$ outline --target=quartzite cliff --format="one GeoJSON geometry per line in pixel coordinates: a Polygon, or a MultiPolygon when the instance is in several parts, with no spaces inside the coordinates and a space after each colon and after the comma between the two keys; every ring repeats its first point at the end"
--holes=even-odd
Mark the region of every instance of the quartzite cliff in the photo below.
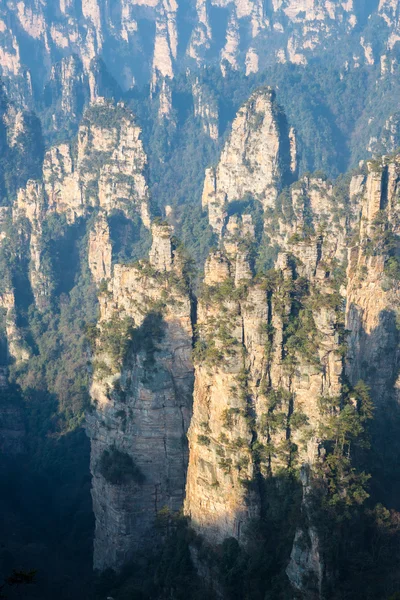
{"type": "MultiPolygon", "coordinates": [[[[158,516],[183,511],[192,529],[211,549],[233,538],[246,549],[250,527],[268,514],[271,485],[290,474],[303,489],[284,568],[291,585],[306,598],[322,598],[330,573],[318,527],[312,516],[311,497],[317,481],[329,478],[330,460],[344,415],[355,422],[363,416],[359,380],[366,382],[380,423],[393,414],[398,395],[399,223],[399,157],[394,155],[366,163],[335,185],[319,174],[298,176],[297,133],[290,127],[272,89],[264,87],[254,92],[237,112],[216,166],[205,171],[202,199],[215,244],[196,276],[171,224],[151,214],[148,161],[141,128],[127,105],[97,98],[87,108],[75,139],[47,148],[35,179],[22,182],[11,206],[1,207],[1,257],[6,265],[0,297],[4,338],[1,387],[7,397],[6,370],[10,365],[17,373],[41,354],[34,337],[47,315],[58,319],[74,285],[81,285],[93,300],[94,319],[84,325],[88,344],[79,348],[82,369],[90,383],[90,409],[85,419],[91,447],[92,500],[95,519],[94,568],[119,570],[143,547],[153,547],[159,542],[158,516]],[[60,248],[72,248],[79,257],[73,273],[60,273],[60,248]],[[119,227],[134,232],[124,246],[119,227]],[[133,249],[143,241],[146,249],[137,260],[133,249]]],[[[150,13],[157,16],[153,84],[169,69],[167,43],[175,60],[177,36],[174,26],[175,5],[153,5],[150,13]]],[[[333,22],[339,12],[346,27],[352,26],[353,4],[274,3],[273,12],[296,23],[298,14],[322,26],[327,13],[333,22]]],[[[7,401],[0,404],[0,441],[3,451],[18,455],[25,445],[22,412],[7,401]]],[[[225,59],[234,64],[238,18],[251,17],[254,38],[271,25],[256,2],[248,9],[241,2],[231,3],[225,59]]],[[[25,112],[7,108],[4,113],[5,152],[24,156],[20,137],[36,125],[25,112]]],[[[205,90],[195,80],[192,91],[196,100],[193,108],[210,138],[217,140],[218,106],[202,100],[205,90]]],[[[13,7],[26,30],[50,46],[48,23],[21,3],[13,7]]],[[[105,43],[100,7],[94,2],[83,9],[87,36],[96,47],[105,43]]],[[[207,38],[207,3],[196,4],[201,26],[191,36],[192,58],[201,62],[198,53],[207,38]]],[[[193,545],[192,554],[199,569],[207,568],[193,545]]],[[[120,36],[128,43],[136,30],[126,28],[120,36]]],[[[380,10],[389,20],[390,6],[381,2],[380,10]]],[[[62,39],[62,32],[51,27],[53,41],[62,39]]],[[[59,8],[64,15],[73,8],[66,2],[59,8]]],[[[256,64],[252,53],[246,64],[256,64]]],[[[56,340],[54,354],[63,344],[56,340]]]]}

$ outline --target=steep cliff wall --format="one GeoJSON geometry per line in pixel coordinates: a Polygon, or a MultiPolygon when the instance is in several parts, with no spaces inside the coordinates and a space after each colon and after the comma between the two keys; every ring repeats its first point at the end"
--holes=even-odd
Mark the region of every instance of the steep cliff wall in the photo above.
{"type": "Polygon", "coordinates": [[[279,191],[284,184],[289,182],[291,175],[290,144],[288,128],[285,117],[276,102],[274,90],[268,88],[256,91],[239,111],[232,124],[232,131],[226,143],[216,168],[207,169],[203,192],[202,203],[208,210],[210,224],[217,233],[222,233],[227,215],[228,205],[233,202],[244,200],[248,195],[259,201],[264,209],[274,206],[279,191]]]}
{"type": "MultiPolygon", "coordinates": [[[[29,180],[25,188],[19,190],[13,209],[14,224],[27,219],[30,225],[30,279],[37,306],[45,305],[51,293],[51,274],[44,266],[44,261],[51,259],[46,253],[43,229],[49,216],[53,214],[64,215],[69,224],[75,223],[79,218],[87,216],[94,209],[100,209],[103,215],[119,210],[129,218],[139,215],[145,227],[149,227],[149,194],[146,177],[147,161],[141,138],[141,129],[137,126],[133,115],[121,102],[117,105],[99,98],[86,111],[78,132],[76,143],[63,143],[49,149],[44,156],[41,181],[29,180]]],[[[107,256],[104,268],[109,277],[111,257],[107,256]]],[[[91,241],[90,252],[96,251],[93,245],[93,233],[91,241]]],[[[101,277],[98,272],[94,277],[101,277]]]]}
{"type": "Polygon", "coordinates": [[[101,212],[97,218],[93,228],[89,234],[88,255],[88,263],[94,281],[99,285],[103,281],[107,281],[111,278],[112,268],[112,246],[110,238],[110,230],[105,212],[101,212]]]}
{"type": "Polygon", "coordinates": [[[93,363],[94,374],[91,392],[93,411],[88,417],[88,430],[91,441],[91,469],[93,477],[92,493],[96,525],[94,549],[94,567],[100,569],[110,567],[118,569],[140,548],[154,542],[157,513],[166,507],[172,512],[180,510],[183,502],[187,463],[186,433],[191,415],[193,379],[193,370],[190,359],[192,342],[191,303],[182,272],[183,262],[173,245],[169,226],[160,224],[152,227],[153,243],[149,260],[131,266],[115,265],[107,290],[99,297],[101,313],[93,363]]]}
{"type": "Polygon", "coordinates": [[[213,140],[218,140],[219,136],[219,109],[216,99],[209,89],[196,78],[192,85],[192,90],[194,105],[194,115],[201,120],[203,131],[213,140]]]}
{"type": "MultiPolygon", "coordinates": [[[[213,546],[234,537],[245,547],[252,542],[247,533],[254,519],[268,515],[271,489],[268,482],[286,474],[301,473],[303,500],[287,571],[291,585],[307,598],[323,597],[327,567],[317,524],[313,520],[311,493],[317,477],[330,479],[330,445],[335,436],[335,424],[351,415],[362,420],[361,405],[346,385],[346,372],[353,387],[364,374],[354,372],[367,352],[375,363],[377,355],[382,358],[397,347],[396,328],[380,332],[380,342],[369,346],[359,329],[365,327],[361,316],[379,319],[398,286],[386,281],[386,291],[376,297],[376,280],[397,271],[396,229],[397,159],[384,166],[371,164],[368,179],[361,172],[335,186],[322,178],[305,177],[280,193],[277,188],[269,204],[256,195],[257,170],[247,173],[233,143],[237,129],[234,122],[232,134],[226,145],[210,186],[210,171],[206,172],[205,193],[210,221],[213,227],[219,181],[226,184],[219,218],[220,246],[207,259],[203,287],[199,294],[197,327],[198,337],[194,353],[195,375],[193,416],[188,434],[190,447],[185,509],[193,527],[213,546]],[[378,252],[383,243],[387,253],[385,258],[371,258],[364,272],[365,286],[354,280],[355,266],[369,244],[371,253],[373,231],[378,252]],[[252,202],[234,202],[245,197],[245,191],[255,197],[263,207],[263,244],[260,245],[260,224],[252,202]],[[270,249],[269,262],[274,268],[262,273],[257,262],[264,243],[270,249]],[[351,329],[348,351],[346,327],[351,329]],[[356,244],[348,260],[348,248],[356,244]],[[345,368],[346,353],[349,366],[345,368]]],[[[374,402],[382,402],[382,387],[397,379],[397,352],[393,352],[393,359],[382,367],[382,386],[371,391],[374,402]]],[[[266,153],[255,154],[256,169],[264,167],[262,182],[271,181],[275,166],[273,161],[262,161],[266,153]]],[[[251,156],[262,137],[257,135],[260,127],[254,135],[240,136],[242,152],[251,156]]],[[[238,116],[245,131],[253,116],[250,112],[238,116]]],[[[368,362],[369,378],[375,377],[368,362]]]]}
{"type": "Polygon", "coordinates": [[[362,200],[361,219],[354,245],[349,250],[346,325],[350,332],[347,362],[347,372],[352,384],[361,379],[369,384],[380,417],[386,411],[393,410],[393,406],[398,400],[398,379],[399,365],[398,342],[398,314],[400,298],[398,271],[399,247],[399,211],[398,207],[399,187],[399,161],[398,157],[368,164],[368,175],[362,200]]]}
{"type": "MultiPolygon", "coordinates": [[[[245,334],[240,297],[241,288],[235,288],[235,276],[240,274],[223,253],[217,252],[209,257],[205,269],[204,291],[206,297],[200,299],[198,309],[198,324],[199,338],[196,345],[195,359],[196,369],[195,375],[194,412],[189,434],[190,454],[185,510],[195,528],[215,544],[230,536],[240,538],[241,529],[250,518],[259,514],[259,496],[248,492],[247,486],[255,477],[255,466],[251,451],[253,436],[246,393],[247,378],[243,339],[245,334]]],[[[254,341],[262,347],[257,325],[267,318],[267,303],[260,292],[256,314],[259,318],[251,334],[256,337],[254,341]]],[[[245,270],[245,280],[237,283],[241,287],[249,276],[245,270]]]]}
{"type": "MultiPolygon", "coordinates": [[[[319,405],[320,397],[333,398],[340,395],[343,370],[342,351],[344,320],[339,284],[333,272],[333,265],[342,264],[343,249],[332,225],[332,232],[305,231],[278,241],[287,250],[279,253],[274,269],[265,276],[253,277],[251,259],[252,236],[247,227],[248,219],[233,216],[228,223],[221,250],[210,256],[206,265],[203,291],[199,298],[198,317],[199,340],[196,345],[194,411],[189,433],[190,449],[186,504],[186,510],[195,528],[213,542],[233,536],[240,539],[251,517],[261,513],[264,504],[262,480],[284,469],[294,469],[304,463],[312,465],[317,458],[323,418],[319,405]]],[[[303,184],[313,187],[314,213],[309,210],[310,197],[304,192],[302,208],[317,231],[324,217],[325,188],[316,181],[303,184]]],[[[294,189],[291,193],[299,211],[299,189],[294,189]]]]}

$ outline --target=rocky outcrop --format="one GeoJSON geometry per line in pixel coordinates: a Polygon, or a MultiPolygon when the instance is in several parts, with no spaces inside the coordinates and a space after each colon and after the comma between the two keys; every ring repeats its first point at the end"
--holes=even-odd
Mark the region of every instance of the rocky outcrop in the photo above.
{"type": "Polygon", "coordinates": [[[89,260],[94,278],[97,282],[110,276],[111,260],[111,247],[98,246],[95,239],[106,234],[104,216],[115,210],[121,211],[129,218],[138,213],[145,226],[149,227],[149,193],[146,179],[147,161],[141,138],[141,130],[136,124],[132,114],[122,103],[116,104],[99,98],[86,111],[78,132],[76,145],[63,143],[49,149],[45,154],[42,171],[42,179],[38,181],[29,180],[25,188],[20,190],[13,208],[14,224],[24,218],[30,222],[30,279],[37,306],[45,306],[51,293],[51,275],[43,267],[46,249],[43,243],[43,223],[52,214],[65,215],[67,222],[72,225],[77,219],[87,216],[93,209],[100,209],[102,215],[90,237],[89,260]]]}
{"type": "Polygon", "coordinates": [[[195,383],[193,416],[189,431],[190,454],[185,509],[194,528],[213,544],[232,536],[246,544],[245,533],[248,522],[263,511],[263,480],[283,469],[297,468],[303,464],[311,466],[317,459],[324,417],[319,408],[320,397],[334,398],[341,394],[343,369],[342,350],[344,315],[332,265],[343,259],[344,231],[339,239],[334,226],[322,236],[317,227],[329,216],[324,212],[330,202],[326,184],[320,181],[320,189],[306,180],[303,187],[293,187],[291,199],[291,211],[297,210],[300,216],[308,211],[308,230],[301,218],[297,236],[291,230],[271,233],[284,251],[279,253],[274,269],[266,278],[253,276],[250,254],[255,232],[248,215],[234,215],[228,220],[220,250],[210,255],[205,267],[204,287],[198,303],[198,338],[195,351],[195,383]]]}
{"type": "Polygon", "coordinates": [[[358,234],[357,244],[349,249],[347,296],[346,326],[349,331],[349,350],[347,360],[347,373],[353,384],[362,379],[370,386],[372,395],[379,412],[385,411],[390,404],[398,400],[398,375],[399,367],[397,313],[399,308],[400,294],[398,275],[398,248],[399,222],[398,196],[400,167],[399,158],[396,157],[388,161],[368,163],[368,175],[365,191],[362,197],[361,218],[358,234]]]}
{"type": "Polygon", "coordinates": [[[283,184],[290,182],[290,141],[286,120],[276,101],[274,91],[268,88],[255,92],[239,111],[232,124],[232,131],[225,145],[217,167],[207,169],[202,198],[203,207],[208,208],[210,225],[220,234],[223,230],[229,203],[242,201],[251,196],[260,202],[264,209],[274,206],[278,194],[283,184]]]}
{"type": "Polygon", "coordinates": [[[196,78],[196,79],[192,86],[192,90],[194,105],[194,115],[201,119],[203,132],[213,140],[218,140],[219,136],[219,121],[218,106],[216,101],[209,89],[196,78]]]}
{"type": "MultiPolygon", "coordinates": [[[[40,211],[66,214],[68,221],[72,223],[77,217],[85,215],[90,207],[99,207],[108,212],[118,208],[130,216],[132,211],[139,213],[145,226],[149,226],[149,195],[146,179],[147,158],[143,148],[141,137],[141,129],[137,126],[133,114],[120,102],[117,106],[112,102],[99,98],[87,109],[78,132],[76,148],[66,142],[50,148],[44,158],[41,184],[29,182],[26,190],[21,190],[17,202],[16,211],[31,220],[38,217],[40,211]]],[[[41,214],[41,221],[45,214],[41,214]]]]}
{"type": "Polygon", "coordinates": [[[88,255],[88,261],[92,276],[94,281],[98,284],[104,280],[106,281],[110,279],[112,266],[112,246],[110,240],[110,232],[106,216],[102,211],[99,215],[89,236],[88,255]]]}
{"type": "MultiPolygon", "coordinates": [[[[86,113],[78,133],[77,163],[74,175],[83,195],[82,201],[83,209],[88,205],[99,206],[108,212],[114,209],[123,210],[128,216],[131,210],[139,213],[145,226],[149,227],[149,195],[146,178],[147,159],[141,139],[141,130],[136,124],[132,114],[121,102],[116,105],[99,98],[86,113]]],[[[62,197],[63,179],[61,179],[59,188],[54,191],[62,197]]]]}
{"type": "Polygon", "coordinates": [[[192,340],[191,304],[182,273],[183,262],[172,244],[170,228],[162,223],[152,227],[153,242],[149,260],[131,266],[115,265],[108,289],[99,297],[100,307],[99,328],[93,363],[94,372],[91,393],[93,409],[87,420],[91,446],[92,495],[96,524],[94,548],[94,565],[96,569],[119,568],[140,548],[153,543],[156,538],[155,521],[159,512],[166,508],[173,512],[179,510],[183,503],[187,464],[186,434],[191,414],[193,378],[193,370],[190,359],[192,340]]]}

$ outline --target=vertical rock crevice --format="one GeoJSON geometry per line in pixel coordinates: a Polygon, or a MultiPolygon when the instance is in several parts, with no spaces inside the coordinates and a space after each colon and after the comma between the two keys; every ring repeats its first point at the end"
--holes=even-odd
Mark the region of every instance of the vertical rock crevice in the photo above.
{"type": "Polygon", "coordinates": [[[158,511],[164,508],[176,513],[182,506],[186,478],[187,458],[185,439],[192,408],[193,369],[191,364],[192,332],[190,294],[184,283],[183,263],[171,240],[172,230],[167,224],[155,224],[152,228],[153,241],[149,261],[140,261],[134,265],[115,265],[107,290],[100,295],[100,317],[93,363],[94,372],[91,393],[94,411],[88,418],[88,430],[91,441],[91,467],[93,478],[92,492],[96,524],[94,555],[94,567],[102,570],[108,567],[118,569],[141,547],[154,544],[157,537],[155,525],[158,511]]]}

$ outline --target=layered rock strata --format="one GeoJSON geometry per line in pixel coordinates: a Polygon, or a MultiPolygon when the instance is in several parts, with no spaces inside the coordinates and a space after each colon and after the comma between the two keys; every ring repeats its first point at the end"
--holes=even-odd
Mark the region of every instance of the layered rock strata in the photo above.
{"type": "Polygon", "coordinates": [[[208,209],[210,224],[220,235],[223,231],[230,203],[241,201],[247,197],[252,197],[260,202],[264,209],[274,206],[279,192],[283,185],[289,183],[291,175],[290,142],[286,119],[276,101],[275,92],[268,87],[254,93],[238,112],[232,124],[232,130],[223,150],[217,167],[207,169],[204,184],[202,200],[203,207],[208,209]]]}
{"type": "MultiPolygon", "coordinates": [[[[13,219],[16,224],[25,218],[30,224],[30,279],[37,306],[45,306],[51,292],[51,282],[43,266],[46,250],[43,240],[43,226],[47,218],[54,213],[65,216],[68,223],[72,224],[82,217],[86,217],[94,209],[100,210],[103,215],[108,215],[115,210],[122,211],[128,219],[139,213],[145,227],[149,227],[149,193],[146,179],[147,161],[141,138],[141,130],[136,124],[132,114],[121,102],[117,105],[100,98],[87,109],[79,130],[76,145],[63,143],[51,148],[45,153],[41,181],[29,180],[25,188],[20,190],[13,208],[13,219]]],[[[103,256],[104,263],[99,265],[94,277],[99,280],[103,268],[104,279],[110,276],[110,257],[103,256]]],[[[101,235],[101,227],[106,227],[103,220],[103,226],[99,222],[96,232],[92,234],[90,252],[96,252],[93,235],[101,235]]]]}
{"type": "Polygon", "coordinates": [[[153,242],[149,261],[141,261],[133,266],[115,265],[107,289],[100,296],[100,317],[93,364],[94,371],[91,392],[93,411],[88,417],[88,430],[91,441],[91,469],[93,477],[92,495],[96,524],[94,548],[94,565],[96,569],[120,568],[136,550],[154,542],[156,517],[165,507],[172,512],[178,511],[183,503],[187,464],[186,432],[189,425],[192,403],[193,369],[191,362],[192,330],[190,297],[184,283],[183,263],[178,251],[174,250],[169,226],[161,224],[152,227],[153,242]]]}
{"type": "MultiPolygon", "coordinates": [[[[189,432],[190,457],[185,508],[195,529],[213,543],[221,542],[228,537],[242,538],[250,519],[262,511],[262,479],[276,473],[281,469],[291,469],[304,463],[313,464],[317,457],[323,417],[319,409],[320,396],[334,398],[340,394],[343,369],[342,349],[344,318],[338,286],[332,273],[337,253],[337,241],[319,234],[286,237],[286,250],[279,253],[274,269],[265,278],[253,276],[250,254],[252,239],[248,227],[248,218],[232,216],[228,223],[221,250],[211,255],[206,263],[203,293],[199,296],[198,317],[199,338],[195,353],[195,376],[194,413],[189,432]]],[[[314,221],[316,226],[322,215],[316,211],[314,221]]],[[[319,209],[324,202],[321,193],[319,209]]]]}
{"type": "Polygon", "coordinates": [[[369,385],[380,416],[398,401],[399,394],[398,387],[399,361],[397,316],[400,306],[400,292],[398,274],[400,220],[399,205],[400,164],[398,155],[392,159],[385,159],[381,162],[369,162],[367,178],[361,206],[361,219],[356,233],[355,244],[349,249],[346,320],[346,326],[349,331],[349,350],[347,358],[347,372],[350,380],[353,384],[362,379],[369,385]]]}

